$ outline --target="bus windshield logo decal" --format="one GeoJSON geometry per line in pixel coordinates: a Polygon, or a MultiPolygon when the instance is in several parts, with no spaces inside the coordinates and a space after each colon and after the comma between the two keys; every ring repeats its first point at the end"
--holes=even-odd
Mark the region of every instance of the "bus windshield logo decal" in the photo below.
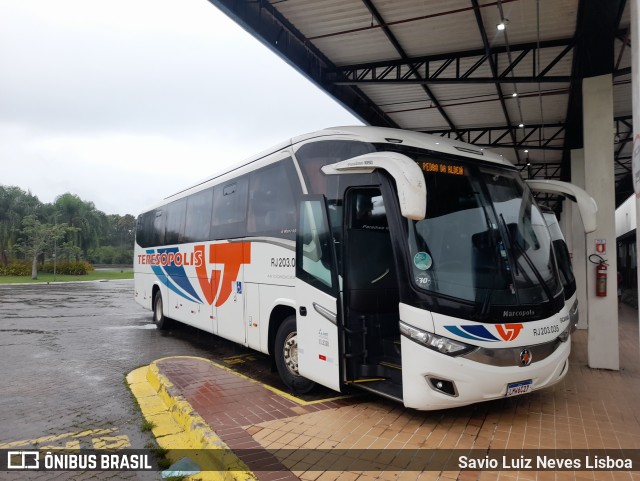
{"type": "Polygon", "coordinates": [[[448,331],[460,337],[471,340],[495,342],[502,340],[507,341],[511,341],[516,339],[523,328],[523,324],[497,324],[495,326],[500,338],[491,333],[484,325],[477,325],[457,326],[453,325],[449,326],[444,326],[448,331]]]}
{"type": "MultiPolygon", "coordinates": [[[[251,261],[251,243],[247,242],[213,244],[209,245],[209,253],[208,260],[197,266],[196,271],[201,288],[205,298],[209,305],[214,304],[218,307],[225,303],[231,294],[236,284],[241,264],[249,264],[251,261]],[[217,264],[222,266],[222,269],[214,269],[209,273],[208,265],[217,264]]],[[[193,251],[198,255],[204,255],[205,249],[205,245],[196,245],[193,251]]]]}

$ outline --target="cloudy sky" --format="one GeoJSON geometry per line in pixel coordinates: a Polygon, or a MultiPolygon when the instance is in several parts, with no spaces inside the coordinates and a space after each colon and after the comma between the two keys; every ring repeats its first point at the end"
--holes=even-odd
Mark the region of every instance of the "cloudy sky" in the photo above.
{"type": "Polygon", "coordinates": [[[67,191],[78,195],[108,214],[135,214],[161,198],[294,135],[336,125],[358,124],[356,119],[205,0],[0,0],[0,184],[19,186],[48,203],[67,191]]]}

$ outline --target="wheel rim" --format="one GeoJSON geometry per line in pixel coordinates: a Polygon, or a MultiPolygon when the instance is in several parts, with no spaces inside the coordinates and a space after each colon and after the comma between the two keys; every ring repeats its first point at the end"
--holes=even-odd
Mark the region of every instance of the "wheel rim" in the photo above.
{"type": "Polygon", "coordinates": [[[295,375],[299,375],[298,368],[298,356],[297,333],[292,331],[286,338],[284,342],[283,351],[283,357],[287,368],[291,373],[295,375]]]}

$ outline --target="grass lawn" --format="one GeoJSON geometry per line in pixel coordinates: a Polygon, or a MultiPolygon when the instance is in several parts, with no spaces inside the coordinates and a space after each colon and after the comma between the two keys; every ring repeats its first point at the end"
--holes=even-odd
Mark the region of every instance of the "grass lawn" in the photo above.
{"type": "MultiPolygon", "coordinates": [[[[85,281],[106,280],[110,280],[133,279],[133,272],[132,268],[115,268],[113,269],[98,269],[85,275],[63,275],[57,274],[55,277],[55,282],[85,281]]],[[[54,283],[54,275],[49,273],[39,273],[37,281],[30,278],[32,276],[0,276],[0,284],[23,283],[54,283]]]]}

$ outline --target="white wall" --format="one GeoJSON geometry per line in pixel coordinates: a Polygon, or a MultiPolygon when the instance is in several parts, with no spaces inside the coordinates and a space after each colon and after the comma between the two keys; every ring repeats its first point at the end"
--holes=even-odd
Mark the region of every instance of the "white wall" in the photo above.
{"type": "Polygon", "coordinates": [[[615,220],[616,238],[629,232],[636,229],[636,201],[634,196],[632,195],[622,204],[615,210],[615,220]]]}

